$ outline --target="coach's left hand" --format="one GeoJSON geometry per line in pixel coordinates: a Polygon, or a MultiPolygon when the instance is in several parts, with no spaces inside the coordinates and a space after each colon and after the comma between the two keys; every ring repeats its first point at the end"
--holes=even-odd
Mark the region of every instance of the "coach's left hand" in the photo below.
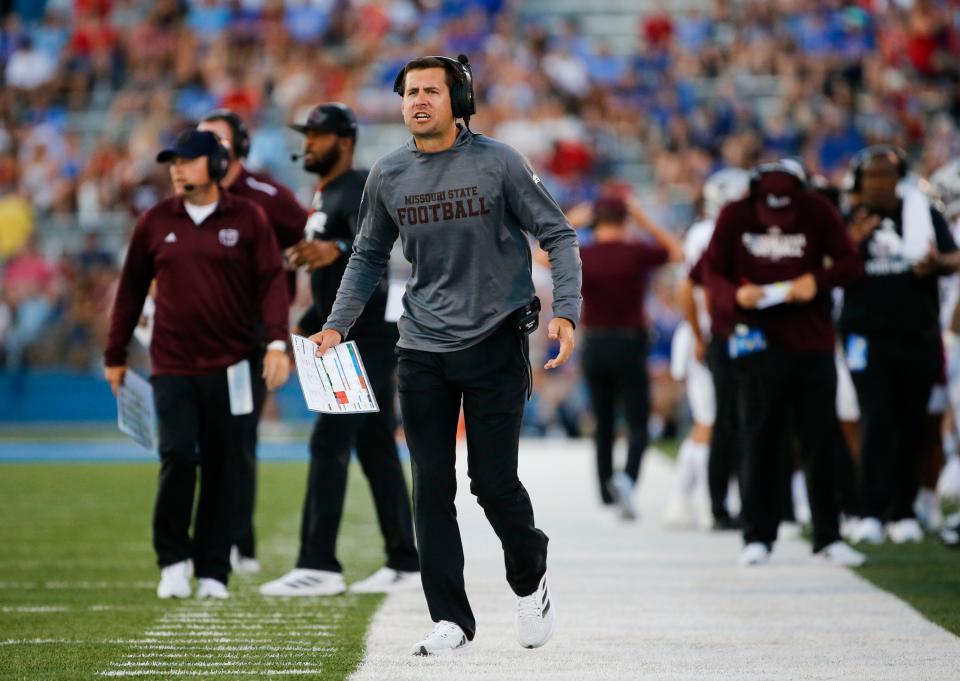
{"type": "Polygon", "coordinates": [[[566,318],[556,317],[551,320],[548,326],[548,338],[551,340],[559,340],[560,344],[560,349],[556,357],[546,362],[544,369],[552,369],[561,366],[567,362],[573,351],[574,347],[574,328],[572,322],[566,318]]]}
{"type": "Polygon", "coordinates": [[[288,378],[290,370],[290,359],[286,352],[279,350],[268,350],[264,356],[263,376],[268,390],[273,391],[283,386],[288,378]]]}

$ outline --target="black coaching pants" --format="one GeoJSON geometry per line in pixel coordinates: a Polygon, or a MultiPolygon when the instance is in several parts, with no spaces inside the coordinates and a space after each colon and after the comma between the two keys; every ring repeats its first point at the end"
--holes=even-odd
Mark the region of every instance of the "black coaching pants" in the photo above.
{"type": "Polygon", "coordinates": [[[226,369],[208,374],[189,376],[154,376],[152,380],[158,423],[160,470],[153,522],[153,541],[160,567],[193,558],[195,576],[216,579],[226,584],[230,570],[229,558],[232,526],[234,470],[241,459],[245,433],[253,415],[233,416],[230,409],[226,369]],[[198,467],[201,474],[192,541],[189,532],[193,512],[198,467]]]}
{"type": "Polygon", "coordinates": [[[940,371],[942,356],[938,337],[932,333],[928,335],[896,338],[868,338],[866,365],[862,370],[851,371],[860,406],[862,511],[864,516],[894,521],[914,517],[913,504],[918,491],[929,396],[940,371]]]}
{"type": "Polygon", "coordinates": [[[369,414],[318,414],[310,440],[310,459],[306,497],[303,505],[300,551],[296,567],[339,572],[343,570],[335,555],[337,538],[344,505],[351,452],[354,448],[370,487],[381,531],[385,540],[386,566],[396,570],[416,572],[419,568],[409,496],[395,441],[394,383],[396,358],[394,338],[356,338],[356,342],[380,410],[369,414]]]}
{"type": "Polygon", "coordinates": [[[715,393],[716,415],[712,431],[708,464],[708,483],[711,501],[711,508],[714,519],[725,519],[730,517],[726,502],[728,494],[730,480],[737,470],[740,458],[740,443],[738,439],[738,408],[739,400],[736,365],[729,355],[727,337],[711,338],[707,352],[707,364],[711,372],[715,393]]]}
{"type": "Polygon", "coordinates": [[[434,621],[447,620],[458,624],[471,640],[475,634],[475,619],[465,591],[463,574],[464,558],[454,502],[457,489],[455,468],[457,423],[462,402],[466,428],[470,488],[502,543],[507,581],[516,595],[525,596],[535,592],[546,569],[548,536],[535,527],[531,501],[518,476],[518,445],[526,392],[527,368],[518,333],[508,321],[489,337],[467,349],[444,353],[400,349],[398,370],[400,401],[413,467],[415,521],[420,551],[421,578],[430,614],[434,621]]]}
{"type": "Polygon", "coordinates": [[[839,539],[838,505],[836,491],[836,370],[832,353],[792,351],[774,347],[735,360],[739,385],[739,419],[743,448],[740,475],[744,543],[758,542],[773,546],[781,518],[782,497],[785,492],[782,477],[782,456],[787,444],[785,438],[795,434],[805,455],[806,472],[813,523],[813,551],[817,551],[839,539]]]}
{"type": "Polygon", "coordinates": [[[234,469],[235,473],[235,481],[233,486],[234,506],[232,544],[238,547],[238,552],[243,556],[253,558],[256,554],[254,518],[256,492],[258,432],[259,424],[266,395],[266,386],[262,374],[264,349],[260,349],[257,354],[257,362],[251,362],[251,379],[253,391],[254,410],[252,415],[245,425],[242,454],[234,469]]]}
{"type": "Polygon", "coordinates": [[[634,482],[638,478],[643,454],[649,444],[648,425],[650,409],[649,379],[647,369],[647,337],[643,329],[598,329],[586,331],[582,365],[596,421],[595,442],[598,484],[602,501],[608,505],[614,501],[607,485],[613,473],[613,453],[616,431],[616,417],[621,404],[629,432],[626,463],[623,470],[634,482]]]}

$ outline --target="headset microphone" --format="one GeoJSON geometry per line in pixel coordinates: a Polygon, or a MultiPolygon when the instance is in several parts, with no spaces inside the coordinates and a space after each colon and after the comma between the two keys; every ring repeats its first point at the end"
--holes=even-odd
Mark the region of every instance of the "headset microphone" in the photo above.
{"type": "Polygon", "coordinates": [[[188,192],[190,192],[194,191],[197,187],[196,185],[187,183],[189,184],[183,184],[183,189],[188,192]]]}
{"type": "Polygon", "coordinates": [[[290,155],[290,158],[292,162],[296,162],[303,158],[305,155],[305,153],[295,153],[290,155]]]}

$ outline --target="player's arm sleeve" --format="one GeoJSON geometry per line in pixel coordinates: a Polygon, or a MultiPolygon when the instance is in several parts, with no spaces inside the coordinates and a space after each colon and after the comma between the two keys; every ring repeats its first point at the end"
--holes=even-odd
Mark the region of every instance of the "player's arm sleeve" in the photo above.
{"type": "Polygon", "coordinates": [[[935,208],[931,207],[931,215],[937,247],[938,253],[951,253],[958,250],[958,248],[947,221],[943,214],[935,208]]]}
{"type": "Polygon", "coordinates": [[[832,262],[831,267],[823,268],[813,273],[817,284],[818,291],[822,291],[845,286],[862,277],[864,272],[864,264],[853,243],[838,211],[830,203],[824,202],[822,207],[820,221],[825,230],[825,250],[832,262]]]}
{"type": "Polygon", "coordinates": [[[289,309],[290,301],[286,279],[275,234],[271,228],[262,209],[256,206],[251,216],[254,226],[254,254],[257,282],[257,297],[264,325],[265,339],[269,341],[288,339],[289,309]]]}
{"type": "Polygon", "coordinates": [[[304,228],[308,217],[308,213],[299,202],[291,191],[285,187],[278,187],[281,200],[281,210],[277,211],[278,215],[275,221],[276,238],[280,248],[285,249],[297,244],[304,239],[304,228]]]}
{"type": "Polygon", "coordinates": [[[736,232],[734,206],[727,206],[721,212],[717,219],[715,230],[698,266],[699,274],[704,286],[708,290],[715,308],[729,318],[736,318],[738,313],[736,298],[736,292],[739,286],[735,271],[735,244],[736,232]]]}
{"type": "Polygon", "coordinates": [[[336,330],[344,339],[360,315],[373,292],[377,289],[381,277],[389,262],[391,250],[398,235],[398,228],[382,201],[383,178],[376,164],[367,178],[360,204],[357,235],[354,240],[352,252],[339,287],[333,307],[323,328],[336,330]]]}
{"type": "Polygon", "coordinates": [[[139,321],[143,307],[154,273],[153,257],[150,251],[148,229],[149,213],[140,219],[134,229],[124,263],[114,305],[111,313],[107,344],[105,349],[104,358],[106,366],[124,366],[127,361],[127,346],[139,321]]]}
{"type": "Polygon", "coordinates": [[[517,217],[522,227],[536,237],[541,247],[548,253],[554,290],[553,316],[569,319],[575,326],[579,320],[582,302],[581,293],[582,272],[576,233],[558,205],[546,189],[526,159],[518,152],[507,147],[504,152],[504,168],[503,191],[508,207],[517,217]]]}

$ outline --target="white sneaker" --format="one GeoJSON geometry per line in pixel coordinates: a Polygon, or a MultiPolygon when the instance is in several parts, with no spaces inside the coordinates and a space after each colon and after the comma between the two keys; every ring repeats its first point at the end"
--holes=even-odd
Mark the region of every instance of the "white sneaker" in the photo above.
{"type": "Polygon", "coordinates": [[[669,501],[663,516],[663,520],[664,526],[673,529],[695,529],[697,525],[694,506],[692,500],[679,494],[669,501]]]}
{"type": "Polygon", "coordinates": [[[876,545],[883,544],[886,539],[883,524],[878,518],[868,517],[862,519],[858,525],[853,531],[851,537],[854,543],[864,542],[876,545]]]}
{"type": "Polygon", "coordinates": [[[608,489],[619,508],[621,517],[626,520],[635,520],[638,516],[632,499],[635,483],[625,472],[618,472],[613,474],[608,483],[608,489]]]}
{"type": "Polygon", "coordinates": [[[943,519],[940,502],[939,498],[934,490],[924,488],[920,490],[914,504],[914,509],[917,520],[925,531],[934,532],[941,526],[943,519]]]}
{"type": "Polygon", "coordinates": [[[947,457],[947,461],[940,474],[937,485],[937,493],[941,498],[949,500],[960,500],[960,457],[954,455],[947,457]]]}
{"type": "Polygon", "coordinates": [[[166,566],[161,569],[161,578],[157,588],[157,596],[162,599],[177,598],[190,598],[191,590],[190,577],[192,573],[192,566],[190,560],[186,560],[166,566]]]}
{"type": "Polygon", "coordinates": [[[843,515],[840,522],[839,533],[843,539],[849,542],[855,542],[854,536],[861,522],[861,518],[854,516],[849,516],[843,515]]]}
{"type": "Polygon", "coordinates": [[[196,594],[197,599],[212,599],[223,600],[228,599],[230,595],[225,584],[213,578],[198,578],[198,588],[196,594]]]}
{"type": "Polygon", "coordinates": [[[230,560],[232,571],[239,575],[249,575],[261,573],[261,565],[257,559],[241,555],[237,546],[231,548],[230,560]]]}
{"type": "Polygon", "coordinates": [[[349,591],[353,593],[391,593],[399,591],[422,589],[420,572],[400,571],[387,567],[383,567],[364,580],[350,584],[349,591]]]}
{"type": "Polygon", "coordinates": [[[823,548],[814,555],[814,561],[848,567],[859,567],[867,562],[867,557],[862,553],[854,549],[843,541],[838,540],[823,548]]]}
{"type": "Polygon", "coordinates": [[[913,518],[906,518],[899,521],[891,522],[887,528],[887,533],[891,541],[896,544],[913,543],[920,543],[923,539],[923,531],[918,521],[913,518]]]}
{"type": "Polygon", "coordinates": [[[269,596],[329,596],[343,594],[346,590],[346,585],[341,573],[329,571],[297,568],[277,579],[262,585],[259,590],[262,595],[269,596]]]}
{"type": "Polygon", "coordinates": [[[517,634],[519,643],[522,647],[531,649],[541,647],[549,640],[553,633],[556,621],[556,613],[547,585],[546,575],[544,575],[537,589],[534,593],[524,597],[518,597],[517,606],[517,634]]]}
{"type": "Polygon", "coordinates": [[[771,552],[767,545],[761,542],[753,542],[746,545],[741,552],[738,562],[740,566],[757,566],[767,564],[769,561],[771,552]]]}
{"type": "Polygon", "coordinates": [[[411,649],[411,654],[415,656],[450,655],[456,650],[467,646],[469,642],[465,634],[459,625],[443,620],[435,624],[433,631],[411,649]]]}

